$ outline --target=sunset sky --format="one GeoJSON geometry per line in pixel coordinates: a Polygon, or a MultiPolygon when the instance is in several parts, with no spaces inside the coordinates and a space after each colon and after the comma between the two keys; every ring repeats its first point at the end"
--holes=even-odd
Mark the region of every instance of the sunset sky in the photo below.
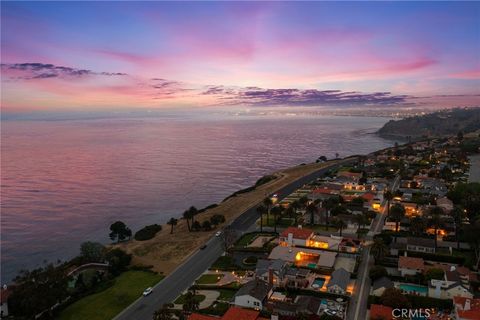
{"type": "Polygon", "coordinates": [[[480,3],[476,2],[243,2],[82,2],[1,2],[2,112],[90,110],[115,110],[141,108],[176,108],[218,106],[317,106],[336,107],[367,106],[398,107],[403,106],[440,107],[480,105],[480,3]]]}

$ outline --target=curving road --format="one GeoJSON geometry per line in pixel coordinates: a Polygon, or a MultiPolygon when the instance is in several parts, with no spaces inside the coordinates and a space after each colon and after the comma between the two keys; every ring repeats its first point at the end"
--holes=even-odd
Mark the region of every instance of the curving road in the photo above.
{"type": "MultiPolygon", "coordinates": [[[[192,254],[187,260],[153,288],[153,293],[146,297],[141,297],[115,317],[114,320],[148,320],[152,319],[154,311],[158,309],[165,303],[171,302],[185,290],[192,285],[197,278],[220,256],[224,253],[223,244],[220,238],[212,237],[207,243],[207,247],[192,254]]],[[[280,200],[285,197],[308,182],[320,177],[327,171],[338,167],[340,163],[333,163],[313,173],[298,179],[276,192],[280,200]]],[[[246,211],[230,224],[235,231],[238,237],[245,232],[253,225],[254,225],[259,217],[256,211],[258,204],[246,211]]],[[[341,162],[342,165],[355,162],[357,158],[353,158],[341,162]]]]}

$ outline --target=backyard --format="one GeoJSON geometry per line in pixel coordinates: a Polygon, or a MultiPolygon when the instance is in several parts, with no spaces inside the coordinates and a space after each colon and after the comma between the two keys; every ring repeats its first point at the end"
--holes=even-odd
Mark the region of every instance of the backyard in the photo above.
{"type": "Polygon", "coordinates": [[[151,287],[160,281],[164,277],[153,272],[137,271],[128,271],[123,273],[115,279],[115,283],[107,289],[101,292],[83,298],[69,306],[60,313],[58,319],[63,320],[79,320],[83,319],[96,320],[111,319],[138,298],[147,287],[151,287]]]}

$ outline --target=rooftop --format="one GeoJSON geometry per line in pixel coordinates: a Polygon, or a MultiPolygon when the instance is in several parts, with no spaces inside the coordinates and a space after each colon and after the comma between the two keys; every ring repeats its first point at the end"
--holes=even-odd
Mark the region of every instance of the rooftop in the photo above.
{"type": "Polygon", "coordinates": [[[289,227],[283,231],[280,236],[286,238],[287,238],[290,233],[293,235],[293,238],[298,239],[306,239],[313,235],[313,230],[309,229],[293,227],[289,227]]]}
{"type": "Polygon", "coordinates": [[[421,258],[412,257],[400,256],[399,259],[398,264],[398,268],[410,269],[417,270],[423,270],[424,268],[424,260],[421,258]]]}
{"type": "Polygon", "coordinates": [[[271,285],[267,282],[257,279],[256,279],[247,283],[240,288],[235,295],[236,297],[238,296],[249,295],[261,301],[262,301],[266,298],[268,294],[271,289],[271,285]]]}
{"type": "Polygon", "coordinates": [[[480,299],[471,299],[463,297],[454,297],[454,300],[455,308],[457,311],[459,317],[464,319],[479,320],[480,320],[480,299]]]}
{"type": "Polygon", "coordinates": [[[392,314],[393,309],[390,307],[382,305],[374,304],[373,303],[370,307],[370,319],[373,320],[389,320],[393,319],[392,314]]]}

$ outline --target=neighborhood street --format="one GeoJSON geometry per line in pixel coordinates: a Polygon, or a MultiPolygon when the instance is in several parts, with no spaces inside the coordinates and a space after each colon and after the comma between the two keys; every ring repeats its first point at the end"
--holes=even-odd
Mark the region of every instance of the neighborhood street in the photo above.
{"type": "MultiPolygon", "coordinates": [[[[185,290],[192,285],[197,278],[224,252],[221,238],[213,237],[207,243],[207,247],[194,253],[181,265],[153,288],[153,293],[146,297],[141,297],[115,317],[114,320],[151,320],[154,312],[164,304],[171,302],[185,290]]],[[[335,168],[339,166],[338,164],[332,164],[304,177],[300,178],[276,192],[280,200],[305,184],[321,176],[327,171],[335,168]]],[[[256,223],[258,216],[255,205],[231,223],[231,226],[236,232],[237,237],[239,237],[256,223]]],[[[354,158],[341,163],[346,164],[356,161],[354,158]]]]}

